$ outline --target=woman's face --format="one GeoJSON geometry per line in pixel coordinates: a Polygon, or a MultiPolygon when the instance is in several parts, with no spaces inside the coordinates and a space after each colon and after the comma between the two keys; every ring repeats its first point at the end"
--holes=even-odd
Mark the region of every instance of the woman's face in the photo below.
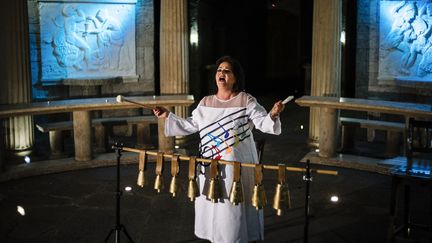
{"type": "Polygon", "coordinates": [[[235,83],[236,83],[236,79],[232,70],[232,69],[231,65],[227,62],[222,62],[218,67],[216,73],[216,82],[218,89],[222,89],[221,88],[225,89],[232,90],[235,83]]]}

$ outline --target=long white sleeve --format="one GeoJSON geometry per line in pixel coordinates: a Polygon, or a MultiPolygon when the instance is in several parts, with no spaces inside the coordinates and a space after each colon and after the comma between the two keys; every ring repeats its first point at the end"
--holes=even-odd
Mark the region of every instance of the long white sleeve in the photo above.
{"type": "Polygon", "coordinates": [[[185,119],[178,116],[170,112],[169,116],[166,118],[165,123],[165,136],[180,136],[189,135],[198,132],[198,127],[197,123],[193,120],[193,117],[189,117],[185,119]]]}
{"type": "Polygon", "coordinates": [[[270,113],[267,113],[267,112],[264,107],[263,107],[257,102],[255,98],[251,97],[250,98],[247,107],[247,112],[249,115],[250,120],[252,121],[256,129],[257,129],[265,133],[277,135],[281,134],[281,124],[280,119],[279,117],[274,120],[270,117],[270,113]]]}

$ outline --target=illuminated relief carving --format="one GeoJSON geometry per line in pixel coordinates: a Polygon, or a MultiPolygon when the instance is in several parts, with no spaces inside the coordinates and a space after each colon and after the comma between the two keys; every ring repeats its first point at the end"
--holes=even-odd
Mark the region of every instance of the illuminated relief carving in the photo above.
{"type": "Polygon", "coordinates": [[[39,2],[41,37],[42,72],[42,80],[56,80],[68,78],[99,78],[136,75],[135,60],[135,4],[122,4],[78,3],[69,4],[48,2],[39,2]]]}
{"type": "Polygon", "coordinates": [[[432,40],[431,35],[432,31],[432,3],[423,1],[380,1],[380,38],[379,61],[379,79],[390,80],[423,81],[432,81],[432,40]]]}

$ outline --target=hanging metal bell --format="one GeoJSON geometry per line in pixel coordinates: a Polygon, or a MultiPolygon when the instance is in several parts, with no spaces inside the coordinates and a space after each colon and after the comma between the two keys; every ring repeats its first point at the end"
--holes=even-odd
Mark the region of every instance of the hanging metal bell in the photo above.
{"type": "Polygon", "coordinates": [[[277,212],[275,213],[279,216],[281,216],[282,215],[284,210],[291,208],[290,195],[289,191],[288,186],[287,184],[282,184],[278,183],[276,187],[274,199],[273,203],[273,207],[277,212]]]}
{"type": "Polygon", "coordinates": [[[177,192],[178,188],[176,177],[175,175],[174,178],[173,176],[170,183],[169,192],[173,195],[171,196],[175,197],[177,192]]]}
{"type": "Polygon", "coordinates": [[[157,190],[158,193],[160,193],[163,188],[163,179],[162,175],[163,169],[164,155],[162,152],[158,152],[157,155],[156,163],[156,167],[155,171],[156,175],[154,186],[154,189],[157,190]]]}
{"type": "Polygon", "coordinates": [[[156,177],[154,185],[154,189],[157,190],[158,193],[160,193],[163,188],[163,179],[162,175],[157,174],[156,177]]]}
{"type": "Polygon", "coordinates": [[[211,200],[213,203],[217,203],[221,197],[221,189],[219,184],[219,180],[216,178],[212,178],[211,180],[210,178],[210,183],[207,195],[207,199],[211,200]]]}
{"type": "Polygon", "coordinates": [[[239,181],[234,181],[232,185],[229,197],[229,201],[234,205],[238,205],[238,204],[243,202],[244,201],[243,192],[243,187],[241,182],[239,181]]]}
{"type": "Polygon", "coordinates": [[[173,195],[171,196],[175,197],[178,190],[178,185],[177,180],[176,178],[179,172],[179,155],[173,155],[171,161],[171,172],[172,178],[170,183],[169,192],[173,195]]]}
{"type": "Polygon", "coordinates": [[[278,216],[282,215],[283,211],[283,210],[291,208],[290,194],[289,191],[288,185],[286,182],[285,176],[286,166],[282,164],[280,164],[278,169],[278,183],[276,187],[273,204],[273,208],[277,210],[277,214],[278,216]]]}
{"type": "Polygon", "coordinates": [[[144,151],[139,153],[139,172],[137,180],[137,185],[141,187],[144,187],[145,182],[145,178],[144,174],[147,157],[146,152],[144,151]]]}
{"type": "Polygon", "coordinates": [[[264,208],[267,204],[267,199],[263,184],[257,184],[253,186],[252,202],[252,206],[253,206],[258,210],[264,208]]]}
{"type": "Polygon", "coordinates": [[[199,192],[198,185],[196,179],[196,158],[195,156],[191,156],[189,162],[189,167],[188,176],[189,180],[188,187],[187,195],[191,202],[195,201],[195,198],[199,196],[199,192]]]}
{"type": "Polygon", "coordinates": [[[214,203],[218,202],[221,197],[222,197],[221,188],[218,177],[218,164],[217,160],[212,160],[210,164],[210,184],[208,189],[207,198],[207,199],[212,201],[214,203]]]}
{"type": "Polygon", "coordinates": [[[189,179],[188,190],[187,195],[189,199],[190,197],[190,201],[195,201],[195,198],[199,196],[199,192],[197,183],[195,179],[189,179]]]}
{"type": "Polygon", "coordinates": [[[137,185],[141,187],[144,187],[145,181],[144,172],[145,171],[141,170],[140,169],[137,181],[137,185]]]}
{"type": "Polygon", "coordinates": [[[233,205],[237,205],[242,202],[244,201],[243,192],[243,187],[241,181],[241,163],[239,162],[234,162],[233,167],[233,181],[230,192],[229,196],[229,200],[233,205]]]}

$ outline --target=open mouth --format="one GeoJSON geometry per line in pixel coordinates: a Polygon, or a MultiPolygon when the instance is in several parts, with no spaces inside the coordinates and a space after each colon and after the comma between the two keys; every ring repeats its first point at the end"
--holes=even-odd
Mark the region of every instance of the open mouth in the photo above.
{"type": "Polygon", "coordinates": [[[226,82],[225,78],[223,77],[221,77],[217,80],[220,82],[226,82]]]}

